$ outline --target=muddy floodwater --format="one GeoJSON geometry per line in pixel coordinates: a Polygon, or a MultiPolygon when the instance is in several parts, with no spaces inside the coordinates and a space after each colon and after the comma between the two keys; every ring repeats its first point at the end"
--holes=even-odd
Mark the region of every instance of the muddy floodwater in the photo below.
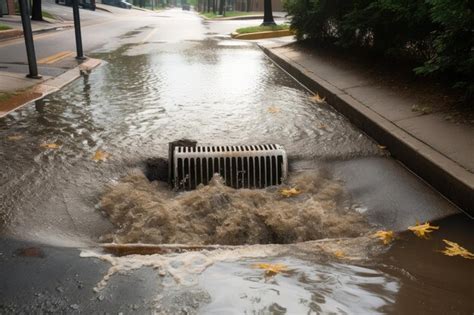
{"type": "MultiPolygon", "coordinates": [[[[474,223],[462,212],[393,159],[385,149],[360,131],[328,104],[320,101],[269,60],[255,44],[231,39],[220,33],[221,25],[205,22],[191,13],[166,11],[144,26],[111,41],[91,55],[104,60],[104,64],[60,91],[0,119],[0,231],[3,237],[46,244],[54,247],[79,249],[77,261],[92,260],[105,263],[107,268],[99,272],[90,291],[97,296],[96,304],[85,306],[68,303],[66,308],[92,313],[100,308],[100,302],[118,291],[116,282],[141,272],[148,301],[144,310],[142,297],[127,312],[170,314],[315,314],[322,313],[351,314],[394,313],[472,314],[474,310],[474,261],[457,256],[449,257],[442,254],[446,238],[474,252],[474,223]],[[196,140],[199,144],[234,145],[277,143],[286,149],[289,159],[289,179],[282,186],[258,190],[228,188],[217,177],[207,186],[185,192],[171,190],[166,183],[146,179],[146,159],[167,156],[168,142],[185,138],[196,140]],[[99,243],[222,245],[206,249],[162,254],[117,256],[101,251],[99,243]],[[427,221],[438,227],[427,240],[415,236],[407,227],[427,221]],[[394,241],[387,245],[372,235],[379,230],[394,230],[394,241]],[[289,197],[282,196],[281,189],[297,188],[299,193],[289,197]],[[281,271],[269,272],[262,263],[283,266],[281,271]],[[172,40],[164,30],[152,33],[153,28],[162,29],[177,32],[172,40]],[[172,28],[177,21],[193,31],[172,28]]],[[[22,311],[21,306],[0,300],[0,310],[22,311]]],[[[46,294],[61,294],[61,289],[46,294]]]]}

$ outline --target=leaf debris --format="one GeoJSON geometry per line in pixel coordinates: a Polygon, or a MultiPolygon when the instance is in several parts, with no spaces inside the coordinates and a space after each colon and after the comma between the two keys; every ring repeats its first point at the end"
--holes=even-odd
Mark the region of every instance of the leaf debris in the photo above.
{"type": "Polygon", "coordinates": [[[50,149],[57,149],[61,146],[59,144],[53,143],[44,143],[40,145],[40,147],[50,149]]]}
{"type": "Polygon", "coordinates": [[[259,263],[254,265],[254,268],[256,268],[264,270],[266,276],[273,276],[279,273],[285,272],[289,270],[288,269],[286,265],[277,263],[278,264],[261,263],[259,263]]]}
{"type": "Polygon", "coordinates": [[[287,198],[301,194],[301,193],[302,192],[294,187],[293,188],[287,189],[281,189],[279,194],[287,198]]]}
{"type": "Polygon", "coordinates": [[[429,222],[425,222],[427,223],[421,224],[417,223],[415,226],[411,226],[407,228],[414,233],[414,234],[420,238],[427,239],[429,239],[429,233],[433,232],[434,230],[438,230],[439,228],[439,226],[431,226],[429,222]]]}
{"type": "Polygon", "coordinates": [[[386,245],[390,244],[394,239],[394,232],[392,231],[388,231],[380,230],[373,234],[373,237],[376,237],[383,241],[383,244],[386,245]]]}
{"type": "Polygon", "coordinates": [[[337,250],[333,252],[334,256],[338,258],[338,259],[342,259],[346,258],[346,254],[341,250],[337,250]]]}
{"type": "Polygon", "coordinates": [[[92,158],[93,160],[97,162],[102,161],[106,161],[110,154],[104,151],[98,150],[97,150],[92,158]]]}
{"type": "Polygon", "coordinates": [[[474,259],[474,254],[470,252],[466,249],[462,247],[458,244],[454,242],[444,239],[443,240],[447,245],[445,249],[446,250],[441,251],[444,255],[451,256],[460,256],[466,259],[474,259]]]}
{"type": "Polygon", "coordinates": [[[269,113],[278,113],[280,112],[280,108],[273,106],[269,106],[271,107],[267,107],[269,108],[267,109],[269,113]]]}
{"type": "Polygon", "coordinates": [[[10,141],[15,141],[23,139],[24,136],[22,135],[10,135],[12,136],[8,136],[7,139],[10,141]]]}
{"type": "Polygon", "coordinates": [[[324,103],[326,99],[326,97],[321,97],[317,92],[315,95],[310,98],[313,101],[319,104],[324,103]]]}

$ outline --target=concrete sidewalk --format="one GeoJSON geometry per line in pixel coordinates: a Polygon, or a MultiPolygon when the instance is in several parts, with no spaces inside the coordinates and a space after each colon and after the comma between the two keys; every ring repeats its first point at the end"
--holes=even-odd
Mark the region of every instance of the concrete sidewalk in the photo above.
{"type": "MultiPolygon", "coordinates": [[[[388,149],[392,155],[472,216],[474,211],[474,121],[451,121],[451,113],[437,103],[427,103],[426,108],[424,103],[419,103],[422,92],[401,91],[396,87],[376,80],[355,65],[342,64],[296,45],[282,45],[276,42],[267,41],[259,45],[269,57],[312,91],[326,98],[328,103],[334,107],[370,136],[388,149]]],[[[443,103],[442,98],[438,103],[443,103]]]]}
{"type": "MultiPolygon", "coordinates": [[[[13,38],[23,36],[22,28],[22,24],[20,16],[14,15],[8,15],[0,18],[0,24],[5,25],[11,28],[10,30],[0,31],[0,40],[5,40],[13,38]]],[[[73,25],[71,21],[65,21],[55,20],[44,18],[44,21],[31,21],[31,24],[34,35],[35,34],[51,31],[60,30],[72,27],[73,25]]]]}
{"type": "Polygon", "coordinates": [[[72,56],[69,56],[57,62],[60,64],[54,64],[50,67],[38,67],[43,75],[41,79],[32,79],[25,77],[25,71],[27,74],[27,65],[18,65],[13,69],[8,69],[11,71],[0,71],[0,118],[27,104],[44,97],[49,94],[55,92],[76,79],[84,72],[89,72],[101,64],[101,60],[89,58],[83,61],[78,61],[72,56]]]}

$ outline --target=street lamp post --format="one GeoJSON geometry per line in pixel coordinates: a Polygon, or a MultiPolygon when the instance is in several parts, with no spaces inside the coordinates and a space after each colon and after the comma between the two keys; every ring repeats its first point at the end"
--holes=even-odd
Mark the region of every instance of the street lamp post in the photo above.
{"type": "Polygon", "coordinates": [[[76,48],[77,54],[76,59],[82,60],[86,59],[84,56],[83,52],[82,41],[81,31],[80,20],[79,7],[78,0],[73,0],[72,3],[73,10],[74,26],[75,32],[76,48]]]}
{"type": "Polygon", "coordinates": [[[267,26],[276,25],[276,24],[273,17],[272,10],[272,0],[264,0],[264,19],[262,24],[260,25],[265,26],[267,26]]]}
{"type": "Polygon", "coordinates": [[[27,77],[35,79],[39,79],[43,77],[38,74],[38,70],[35,51],[30,17],[29,16],[28,9],[27,0],[19,0],[19,5],[24,36],[27,56],[29,68],[29,74],[27,74],[27,77]]]}

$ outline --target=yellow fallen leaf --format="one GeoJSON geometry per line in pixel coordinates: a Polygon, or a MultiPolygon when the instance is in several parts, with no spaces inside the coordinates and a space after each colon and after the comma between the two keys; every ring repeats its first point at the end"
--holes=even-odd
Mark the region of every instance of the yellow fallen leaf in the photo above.
{"type": "Polygon", "coordinates": [[[429,233],[434,232],[432,231],[437,230],[440,228],[437,226],[431,226],[429,222],[424,223],[426,224],[418,224],[418,222],[415,226],[411,226],[407,228],[412,231],[414,234],[420,238],[428,239],[429,237],[429,233]]]}
{"type": "Polygon", "coordinates": [[[50,149],[56,149],[60,147],[60,145],[55,143],[44,143],[40,145],[40,147],[50,149]]]}
{"type": "Polygon", "coordinates": [[[466,249],[462,247],[458,244],[454,242],[443,239],[443,240],[447,245],[445,249],[442,253],[448,256],[460,256],[467,259],[474,259],[474,254],[470,252],[466,249]]]}
{"type": "Polygon", "coordinates": [[[280,109],[279,108],[274,106],[271,106],[267,108],[268,112],[272,113],[276,113],[280,112],[280,109]]]}
{"type": "Polygon", "coordinates": [[[388,231],[380,230],[373,234],[373,237],[376,237],[383,241],[384,244],[387,245],[391,243],[393,241],[394,237],[394,232],[392,231],[388,231]]]}
{"type": "Polygon", "coordinates": [[[341,259],[345,258],[346,256],[344,252],[340,250],[336,250],[333,254],[338,258],[341,259]]]}
{"type": "Polygon", "coordinates": [[[316,95],[312,96],[311,99],[311,100],[315,101],[315,102],[320,104],[326,101],[324,100],[326,99],[325,97],[321,97],[317,92],[316,95]]]}
{"type": "Polygon", "coordinates": [[[23,135],[11,135],[13,136],[9,136],[6,138],[10,141],[15,141],[23,139],[23,135]]]}
{"type": "Polygon", "coordinates": [[[289,189],[281,189],[280,192],[281,195],[288,198],[294,196],[298,195],[302,192],[295,188],[291,188],[289,189]]]}
{"type": "Polygon", "coordinates": [[[387,149],[387,147],[383,145],[378,145],[379,149],[383,150],[387,149]]]}
{"type": "Polygon", "coordinates": [[[97,162],[102,161],[106,161],[107,159],[110,155],[109,153],[99,150],[97,150],[94,155],[92,159],[97,162]]]}
{"type": "Polygon", "coordinates": [[[275,264],[263,263],[259,263],[254,265],[255,268],[261,269],[265,271],[265,275],[270,276],[272,276],[283,272],[288,271],[287,266],[283,264],[275,264]]]}

